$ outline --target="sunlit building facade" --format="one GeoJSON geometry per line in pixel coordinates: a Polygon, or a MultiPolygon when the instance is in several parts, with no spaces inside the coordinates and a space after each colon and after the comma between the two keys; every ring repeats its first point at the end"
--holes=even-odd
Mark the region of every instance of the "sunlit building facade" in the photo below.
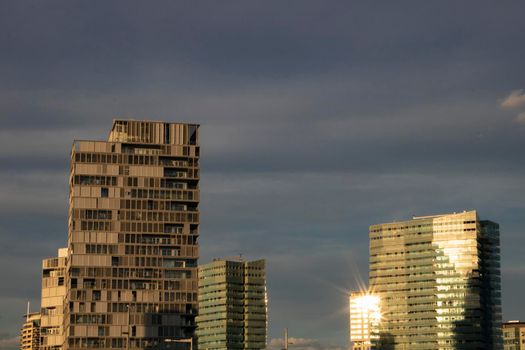
{"type": "Polygon", "coordinates": [[[266,348],[267,322],[267,302],[265,264],[264,260],[249,261],[219,259],[199,267],[199,315],[197,319],[198,350],[227,350],[234,349],[258,350],[266,348]]]}
{"type": "Polygon", "coordinates": [[[64,321],[64,305],[66,292],[65,277],[65,273],[67,258],[67,248],[60,248],[56,257],[42,260],[42,280],[41,303],[40,338],[40,350],[59,350],[62,348],[64,341],[63,325],[64,321]]]}
{"type": "Polygon", "coordinates": [[[503,336],[503,350],[525,350],[525,322],[515,321],[509,321],[502,324],[503,336]]]}
{"type": "Polygon", "coordinates": [[[349,297],[350,313],[350,340],[352,344],[352,350],[368,350],[372,349],[372,343],[377,342],[379,335],[379,324],[381,319],[380,302],[379,297],[373,294],[366,292],[352,292],[349,297]]]}
{"type": "Polygon", "coordinates": [[[65,328],[65,349],[123,348],[136,349],[188,349],[194,334],[197,309],[197,271],[199,224],[199,154],[198,125],[190,124],[127,120],[115,120],[106,141],[75,141],[71,153],[69,212],[68,256],[66,269],[65,328]]]}
{"type": "Polygon", "coordinates": [[[20,339],[20,350],[40,350],[40,312],[36,312],[25,315],[25,321],[21,328],[20,339]]]}
{"type": "Polygon", "coordinates": [[[369,279],[370,289],[380,297],[381,316],[379,348],[402,350],[407,349],[413,350],[494,349],[502,349],[501,324],[499,227],[495,222],[479,220],[476,210],[455,214],[415,217],[411,220],[370,226],[370,270],[369,279]]]}

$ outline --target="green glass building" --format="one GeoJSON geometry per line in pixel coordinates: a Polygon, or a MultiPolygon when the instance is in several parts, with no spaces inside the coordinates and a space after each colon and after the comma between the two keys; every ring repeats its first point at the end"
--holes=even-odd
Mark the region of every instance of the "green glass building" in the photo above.
{"type": "Polygon", "coordinates": [[[371,292],[380,297],[381,318],[379,343],[374,346],[379,349],[411,350],[502,349],[501,319],[499,225],[490,221],[479,220],[476,210],[455,214],[415,217],[411,220],[370,226],[370,268],[369,281],[371,292]]]}
{"type": "Polygon", "coordinates": [[[267,302],[265,268],[265,260],[250,261],[217,259],[210,263],[199,267],[199,291],[198,296],[199,314],[196,319],[197,325],[198,346],[199,350],[225,350],[236,349],[257,350],[266,348],[267,320],[267,302]]]}

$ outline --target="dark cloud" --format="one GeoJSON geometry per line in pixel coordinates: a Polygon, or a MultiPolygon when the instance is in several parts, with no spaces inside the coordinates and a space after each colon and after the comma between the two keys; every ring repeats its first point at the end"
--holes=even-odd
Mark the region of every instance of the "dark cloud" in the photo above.
{"type": "Polygon", "coordinates": [[[523,1],[510,1],[497,5],[487,1],[396,2],[364,3],[300,1],[280,2],[172,2],[111,1],[91,3],[60,1],[22,1],[0,3],[0,194],[1,277],[11,283],[0,291],[2,339],[16,337],[27,298],[38,304],[40,259],[53,255],[66,241],[69,152],[73,139],[105,139],[113,117],[200,122],[202,126],[202,260],[242,253],[245,257],[267,258],[270,301],[270,338],[279,337],[285,326],[309,349],[347,347],[346,292],[367,278],[367,231],[370,224],[433,213],[478,208],[482,217],[500,222],[502,229],[503,301],[505,318],[519,318],[525,309],[514,301],[523,289],[522,236],[524,199],[523,129],[516,111],[501,109],[502,98],[524,87],[523,1]]]}

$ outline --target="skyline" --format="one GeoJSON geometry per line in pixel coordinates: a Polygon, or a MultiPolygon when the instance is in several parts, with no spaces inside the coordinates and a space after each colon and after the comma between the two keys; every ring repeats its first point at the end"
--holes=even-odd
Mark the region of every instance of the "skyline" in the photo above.
{"type": "Polygon", "coordinates": [[[0,126],[1,194],[0,199],[0,276],[12,282],[0,289],[0,349],[17,334],[28,299],[37,305],[41,259],[54,256],[57,247],[65,246],[67,231],[67,179],[70,147],[74,139],[102,139],[113,118],[154,119],[201,124],[202,153],[201,210],[201,264],[218,257],[242,254],[251,259],[266,258],[269,302],[269,339],[282,337],[282,328],[289,327],[291,337],[305,339],[301,343],[344,348],[347,344],[347,291],[357,288],[359,280],[367,281],[369,225],[405,219],[418,215],[474,209],[501,224],[503,320],[525,318],[525,307],[516,302],[524,290],[525,265],[522,260],[525,196],[523,150],[525,143],[525,126],[519,117],[525,110],[523,92],[525,83],[522,15],[525,5],[517,1],[495,5],[488,2],[385,3],[379,8],[371,4],[291,2],[286,8],[272,1],[267,6],[234,2],[219,6],[206,2],[199,7],[161,1],[157,7],[131,1],[84,5],[68,2],[36,3],[20,1],[0,4],[1,54],[0,59],[0,126]]]}

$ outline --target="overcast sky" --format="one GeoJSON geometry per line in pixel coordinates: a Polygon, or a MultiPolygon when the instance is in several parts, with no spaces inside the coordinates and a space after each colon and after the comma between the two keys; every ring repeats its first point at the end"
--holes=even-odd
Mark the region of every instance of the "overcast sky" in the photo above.
{"type": "Polygon", "coordinates": [[[288,327],[298,349],[345,349],[348,345],[347,292],[368,279],[368,225],[421,215],[477,209],[481,217],[501,224],[504,319],[525,319],[525,259],[525,201],[525,43],[525,1],[305,1],[41,1],[1,1],[0,6],[0,288],[0,349],[13,349],[28,299],[36,310],[39,302],[41,260],[66,245],[69,151],[73,139],[106,139],[113,117],[201,123],[201,262],[242,253],[245,258],[267,258],[271,349],[278,349],[283,327],[288,327]]]}

